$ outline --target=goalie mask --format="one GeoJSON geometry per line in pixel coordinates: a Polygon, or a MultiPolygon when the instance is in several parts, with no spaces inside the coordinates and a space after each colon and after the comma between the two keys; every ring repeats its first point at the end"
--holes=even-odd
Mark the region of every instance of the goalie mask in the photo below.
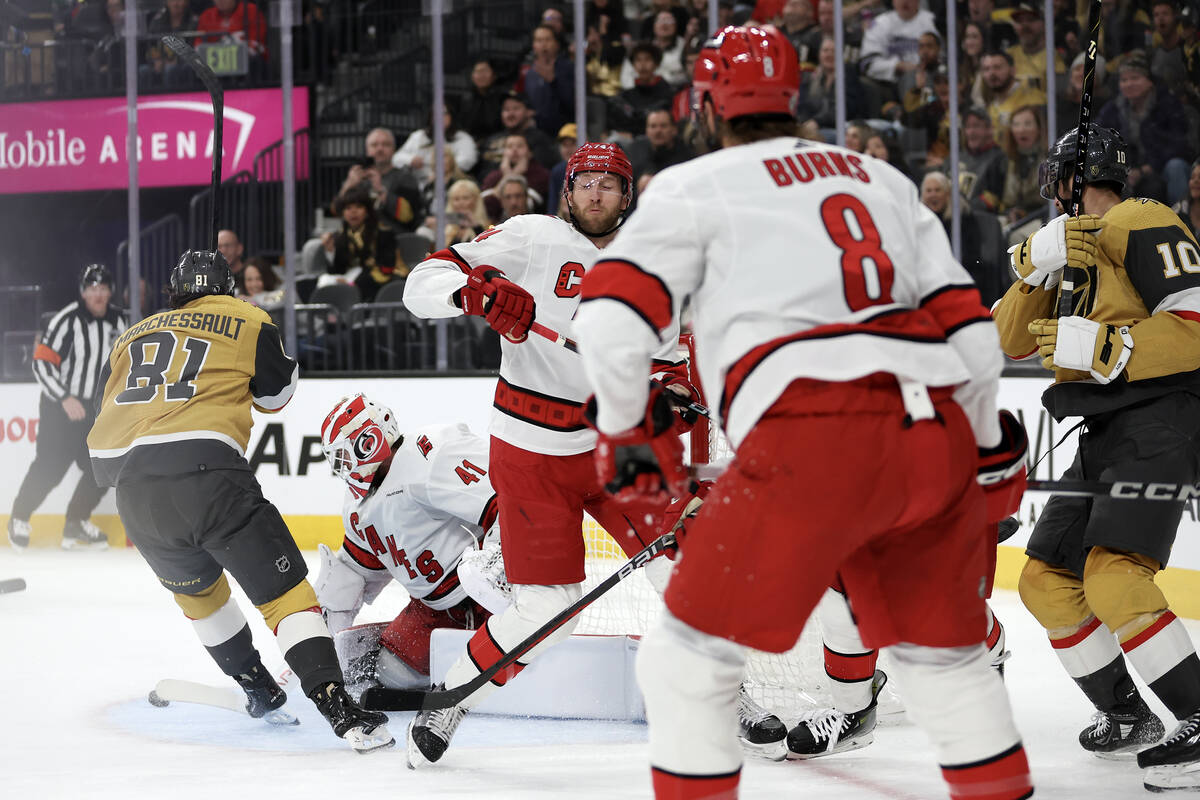
{"type": "Polygon", "coordinates": [[[333,474],[345,481],[355,497],[361,500],[369,494],[379,467],[390,460],[394,447],[401,439],[394,413],[386,407],[375,403],[360,393],[342,399],[322,423],[321,438],[323,451],[331,466],[333,474]]]}

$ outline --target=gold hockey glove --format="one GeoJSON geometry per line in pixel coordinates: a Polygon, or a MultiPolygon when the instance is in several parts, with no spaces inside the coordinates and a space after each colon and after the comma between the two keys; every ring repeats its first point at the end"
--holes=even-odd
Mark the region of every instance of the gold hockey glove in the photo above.
{"type": "Polygon", "coordinates": [[[1028,331],[1035,336],[1043,365],[1048,369],[1061,368],[1089,372],[1098,383],[1106,384],[1117,378],[1127,365],[1134,346],[1134,341],[1128,326],[1117,326],[1101,323],[1077,316],[1069,316],[1056,319],[1041,319],[1030,322],[1028,331]]]}
{"type": "Polygon", "coordinates": [[[1017,277],[1031,286],[1044,286],[1048,291],[1059,282],[1063,267],[1084,268],[1095,264],[1097,252],[1096,235],[1100,228],[1100,216],[1089,214],[1071,217],[1064,214],[1054,219],[1033,234],[1024,242],[1009,249],[1010,263],[1017,277]]]}

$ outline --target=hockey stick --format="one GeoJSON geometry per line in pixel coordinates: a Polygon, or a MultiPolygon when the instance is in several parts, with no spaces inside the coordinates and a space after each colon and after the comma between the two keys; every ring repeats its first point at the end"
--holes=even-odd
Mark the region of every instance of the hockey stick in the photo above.
{"type": "Polygon", "coordinates": [[[625,564],[573,604],[565,609],[507,652],[487,669],[466,683],[450,689],[434,690],[411,690],[371,687],[362,692],[361,705],[368,710],[395,711],[434,710],[458,705],[502,671],[511,666],[547,637],[608,591],[668,548],[675,545],[674,527],[636,554],[625,564]]]}
{"type": "MultiPolygon", "coordinates": [[[[244,692],[234,687],[219,687],[185,680],[171,679],[161,679],[148,696],[148,702],[157,707],[166,707],[172,701],[212,706],[247,715],[247,698],[244,692]]],[[[300,724],[297,717],[280,708],[266,712],[262,719],[269,724],[280,726],[300,724]]]]}
{"type": "MultiPolygon", "coordinates": [[[[1083,83],[1077,132],[1071,203],[1068,211],[1073,217],[1081,213],[1082,197],[1086,182],[1085,166],[1090,136],[1089,128],[1092,112],[1097,50],[1099,41],[1101,9],[1101,0],[1089,0],[1088,39],[1085,54],[1083,83]]],[[[1079,270],[1073,267],[1065,267],[1062,274],[1060,291],[1058,299],[1058,317],[1071,316],[1074,309],[1075,279],[1079,270]]]]}
{"type": "Polygon", "coordinates": [[[1056,495],[1080,497],[1110,497],[1114,499],[1178,502],[1200,499],[1200,485],[1180,483],[1126,481],[1107,482],[1079,480],[1028,480],[1027,491],[1045,491],[1056,495]]]}
{"type": "Polygon", "coordinates": [[[0,580],[0,594],[17,592],[26,589],[26,581],[22,578],[13,578],[9,579],[0,580]]]}
{"type": "Polygon", "coordinates": [[[218,79],[211,69],[207,66],[193,47],[174,35],[167,35],[161,38],[163,43],[187,63],[209,92],[213,110],[213,161],[211,183],[210,225],[211,239],[210,251],[216,252],[217,247],[217,195],[221,179],[222,166],[223,110],[223,89],[218,79]]]}

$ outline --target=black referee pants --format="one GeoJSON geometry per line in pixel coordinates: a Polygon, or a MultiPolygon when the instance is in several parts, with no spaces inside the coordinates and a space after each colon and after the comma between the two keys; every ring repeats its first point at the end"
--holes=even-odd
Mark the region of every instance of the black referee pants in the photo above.
{"type": "MultiPolygon", "coordinates": [[[[19,520],[28,520],[45,498],[62,480],[73,461],[81,470],[82,474],[66,509],[66,521],[87,521],[106,491],[97,486],[93,473],[86,440],[94,419],[90,413],[77,423],[69,420],[60,403],[52,400],[43,393],[40,397],[38,426],[35,457],[16,496],[11,515],[19,520]]],[[[82,401],[86,409],[89,403],[82,401]]]]}

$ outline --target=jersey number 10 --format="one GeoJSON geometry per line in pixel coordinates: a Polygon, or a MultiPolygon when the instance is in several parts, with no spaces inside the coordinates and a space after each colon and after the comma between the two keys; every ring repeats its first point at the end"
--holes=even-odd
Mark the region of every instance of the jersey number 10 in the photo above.
{"type": "Polygon", "coordinates": [[[857,311],[876,305],[885,305],[893,302],[891,294],[894,278],[894,268],[891,259],[881,245],[881,235],[866,207],[857,197],[846,193],[830,195],[821,205],[821,217],[832,242],[842,251],[841,264],[845,299],[851,311],[857,311]]]}

